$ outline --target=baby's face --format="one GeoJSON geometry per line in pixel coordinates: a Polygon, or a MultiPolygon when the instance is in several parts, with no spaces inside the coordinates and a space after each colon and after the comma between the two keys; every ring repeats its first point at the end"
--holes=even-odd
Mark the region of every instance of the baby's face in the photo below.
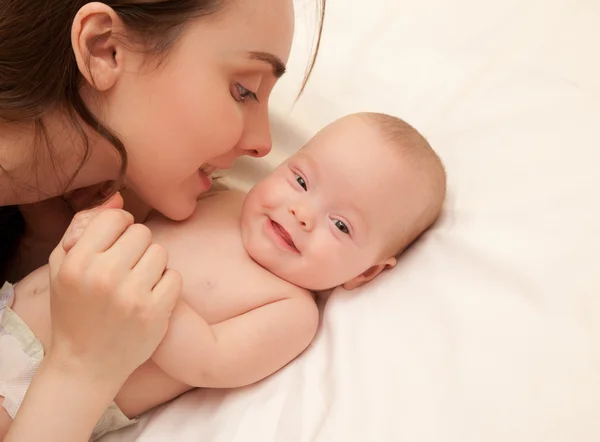
{"type": "Polygon", "coordinates": [[[397,234],[403,220],[414,205],[411,187],[415,185],[414,175],[407,164],[386,143],[375,129],[358,116],[349,116],[335,122],[318,133],[306,146],[253,188],[244,201],[241,226],[244,245],[250,256],[259,264],[277,276],[298,286],[313,290],[323,290],[350,282],[347,287],[353,287],[352,280],[367,272],[365,282],[385,267],[395,264],[395,258],[381,255],[392,235],[397,234]],[[378,264],[382,267],[372,275],[368,271],[378,264]]]}

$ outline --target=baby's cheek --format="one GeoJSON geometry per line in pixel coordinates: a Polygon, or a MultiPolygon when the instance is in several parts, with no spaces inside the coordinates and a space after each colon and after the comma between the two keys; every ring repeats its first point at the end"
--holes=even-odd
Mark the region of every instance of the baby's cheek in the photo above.
{"type": "Polygon", "coordinates": [[[257,200],[259,200],[261,205],[270,209],[273,209],[286,202],[285,194],[285,189],[282,187],[286,184],[267,178],[257,185],[253,190],[255,192],[257,200]]]}
{"type": "Polygon", "coordinates": [[[314,275],[313,279],[319,279],[323,285],[328,286],[335,285],[343,275],[344,263],[345,257],[337,244],[327,235],[322,233],[315,237],[311,244],[310,251],[310,272],[314,275]]]}
{"type": "Polygon", "coordinates": [[[350,247],[341,247],[338,251],[337,258],[335,261],[335,266],[332,271],[338,279],[338,285],[346,282],[356,277],[366,270],[365,263],[366,262],[362,253],[355,250],[351,250],[350,247]]]}

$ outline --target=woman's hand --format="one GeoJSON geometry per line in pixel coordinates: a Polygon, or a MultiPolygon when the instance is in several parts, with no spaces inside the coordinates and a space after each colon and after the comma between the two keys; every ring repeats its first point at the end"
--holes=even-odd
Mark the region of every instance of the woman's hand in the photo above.
{"type": "Polygon", "coordinates": [[[68,371],[85,371],[99,379],[118,381],[117,389],[133,371],[150,357],[166,333],[170,316],[181,290],[181,276],[176,272],[167,268],[167,252],[162,247],[151,243],[151,234],[147,227],[133,223],[133,216],[119,208],[122,204],[121,196],[116,196],[99,208],[76,215],[61,242],[50,257],[50,274],[52,345],[47,356],[48,362],[68,371]]]}
{"type": "Polygon", "coordinates": [[[47,354],[35,375],[17,415],[4,439],[8,442],[36,440],[69,441],[82,441],[88,439],[94,427],[126,379],[135,369],[149,358],[165,335],[170,316],[181,290],[181,279],[179,273],[167,269],[167,252],[160,247],[152,244],[149,230],[144,226],[134,224],[130,214],[122,210],[123,201],[119,194],[99,207],[76,215],[61,242],[53,251],[50,258],[50,292],[52,341],[47,354]],[[57,403],[57,398],[63,403],[58,410],[48,413],[57,403]]]}

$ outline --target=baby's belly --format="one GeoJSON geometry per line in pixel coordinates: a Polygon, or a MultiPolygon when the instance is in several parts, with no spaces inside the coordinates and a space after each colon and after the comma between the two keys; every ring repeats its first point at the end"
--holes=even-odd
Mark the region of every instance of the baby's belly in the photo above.
{"type": "MultiPolygon", "coordinates": [[[[172,399],[189,390],[190,387],[169,377],[155,364],[150,359],[137,369],[129,378],[119,392],[115,401],[124,414],[131,418],[172,399]]],[[[46,353],[51,343],[50,301],[48,284],[49,280],[48,267],[44,266],[33,272],[15,286],[15,298],[12,309],[26,324],[41,343],[46,353]]]]}
{"type": "Polygon", "coordinates": [[[15,298],[13,302],[12,309],[25,323],[40,342],[46,352],[49,348],[51,341],[49,284],[48,266],[43,266],[31,273],[15,285],[15,298]]]}

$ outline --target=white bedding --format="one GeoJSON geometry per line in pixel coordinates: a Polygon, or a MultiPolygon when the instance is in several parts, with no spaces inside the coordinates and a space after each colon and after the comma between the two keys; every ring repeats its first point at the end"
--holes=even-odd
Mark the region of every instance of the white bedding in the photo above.
{"type": "Polygon", "coordinates": [[[257,385],[236,391],[195,391],[145,416],[139,426],[107,437],[104,441],[267,442],[395,441],[428,442],[600,442],[600,234],[600,2],[593,0],[431,0],[419,2],[404,0],[329,0],[323,44],[316,70],[303,98],[292,108],[307,57],[313,0],[304,0],[297,7],[297,37],[287,78],[281,81],[272,98],[275,151],[266,162],[241,160],[231,179],[243,188],[300,146],[313,132],[343,114],[366,109],[397,114],[421,129],[446,162],[450,192],[442,219],[401,261],[399,266],[363,289],[353,292],[335,291],[324,308],[322,328],[310,349],[280,373],[257,385]]]}

